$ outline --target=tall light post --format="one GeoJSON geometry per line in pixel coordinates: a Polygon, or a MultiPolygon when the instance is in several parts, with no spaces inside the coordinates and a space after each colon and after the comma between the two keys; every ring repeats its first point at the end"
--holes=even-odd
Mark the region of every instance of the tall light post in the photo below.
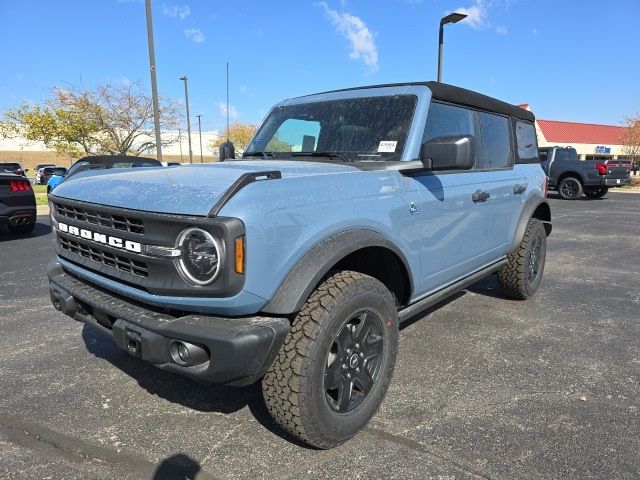
{"type": "Polygon", "coordinates": [[[443,49],[444,29],[444,25],[456,23],[462,20],[468,16],[466,14],[458,13],[452,13],[440,19],[439,34],[438,59],[438,68],[437,81],[440,83],[442,80],[442,71],[443,49]]]}
{"type": "Polygon", "coordinates": [[[192,163],[192,146],[191,139],[190,116],[189,111],[188,88],[188,80],[186,76],[180,77],[180,78],[184,83],[185,92],[186,112],[187,121],[188,137],[189,161],[189,163],[192,163]]]}
{"type": "Polygon", "coordinates": [[[152,95],[152,99],[154,118],[156,144],[157,158],[158,161],[162,161],[161,138],[158,99],[156,75],[155,54],[154,50],[153,27],[151,7],[151,0],[145,0],[146,13],[147,31],[148,41],[149,59],[151,79],[152,95]]]}
{"type": "Polygon", "coordinates": [[[201,119],[202,115],[200,113],[198,116],[197,114],[198,122],[199,135],[200,151],[200,158],[202,164],[203,162],[202,144],[201,127],[201,119]]]}

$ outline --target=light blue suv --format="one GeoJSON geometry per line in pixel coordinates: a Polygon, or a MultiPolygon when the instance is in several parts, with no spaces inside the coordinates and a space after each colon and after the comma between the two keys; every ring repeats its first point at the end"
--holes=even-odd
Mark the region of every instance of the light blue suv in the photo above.
{"type": "Polygon", "coordinates": [[[58,310],[101,331],[131,354],[164,369],[203,381],[241,385],[261,380],[266,405],[276,421],[292,434],[319,448],[331,448],[354,436],[378,410],[392,377],[398,346],[398,324],[493,272],[507,297],[526,300],[538,290],[543,273],[551,216],[545,193],[546,178],[539,164],[533,113],[474,92],[435,82],[365,87],[328,92],[284,101],[271,110],[241,158],[216,163],[83,176],[63,182],[50,196],[56,255],[48,271],[52,303],[58,310]]]}

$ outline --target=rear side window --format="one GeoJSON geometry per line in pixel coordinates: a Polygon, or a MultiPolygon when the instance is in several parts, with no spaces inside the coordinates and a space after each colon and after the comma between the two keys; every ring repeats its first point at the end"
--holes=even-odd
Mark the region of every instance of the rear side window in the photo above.
{"type": "Polygon", "coordinates": [[[548,159],[548,151],[546,150],[539,150],[538,153],[539,159],[541,163],[546,162],[548,159]]]}
{"type": "Polygon", "coordinates": [[[480,112],[479,115],[482,143],[484,168],[490,169],[510,167],[511,162],[511,148],[509,128],[510,125],[509,118],[484,112],[480,112]]]}
{"type": "Polygon", "coordinates": [[[522,159],[528,159],[537,157],[538,153],[537,148],[537,144],[535,128],[533,124],[517,121],[516,124],[516,141],[518,152],[518,157],[522,159]]]}
{"type": "Polygon", "coordinates": [[[430,106],[424,134],[423,139],[423,143],[438,137],[442,137],[460,135],[468,135],[475,136],[473,111],[460,107],[432,102],[430,106]]]}

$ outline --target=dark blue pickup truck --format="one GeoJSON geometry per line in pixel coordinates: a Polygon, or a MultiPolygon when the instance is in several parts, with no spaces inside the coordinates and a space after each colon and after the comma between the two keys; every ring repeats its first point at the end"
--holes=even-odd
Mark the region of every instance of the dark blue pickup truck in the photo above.
{"type": "Polygon", "coordinates": [[[539,156],[541,165],[547,176],[549,188],[557,190],[562,199],[575,200],[581,198],[583,193],[589,198],[595,199],[603,197],[611,187],[621,187],[630,184],[630,173],[631,165],[629,161],[615,160],[598,161],[594,160],[580,160],[575,149],[570,147],[561,147],[556,146],[539,148],[539,156]]]}

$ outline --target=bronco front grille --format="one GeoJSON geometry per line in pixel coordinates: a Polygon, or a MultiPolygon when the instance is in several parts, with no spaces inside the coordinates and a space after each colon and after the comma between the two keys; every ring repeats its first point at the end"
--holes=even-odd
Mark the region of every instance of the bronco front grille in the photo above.
{"type": "Polygon", "coordinates": [[[134,260],[118,255],[113,254],[94,247],[85,245],[81,243],[59,236],[60,244],[63,249],[73,253],[103,264],[117,269],[126,272],[142,277],[148,277],[148,267],[146,263],[134,260]]]}
{"type": "Polygon", "coordinates": [[[78,221],[123,231],[139,234],[144,234],[145,230],[144,225],[142,220],[135,218],[121,216],[102,213],[90,209],[74,207],[56,202],[55,207],[58,215],[64,217],[70,218],[78,221]]]}

